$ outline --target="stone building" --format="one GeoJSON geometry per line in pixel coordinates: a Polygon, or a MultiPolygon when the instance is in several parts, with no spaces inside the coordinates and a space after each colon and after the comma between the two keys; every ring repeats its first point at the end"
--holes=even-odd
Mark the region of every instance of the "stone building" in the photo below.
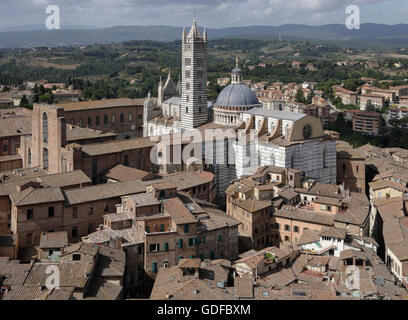
{"type": "Polygon", "coordinates": [[[381,96],[373,94],[362,94],[360,95],[359,96],[359,102],[360,110],[364,111],[371,107],[372,108],[383,108],[385,104],[385,100],[383,96],[381,96]]]}
{"type": "Polygon", "coordinates": [[[138,138],[121,140],[112,143],[117,135],[113,133],[108,133],[66,124],[64,110],[61,106],[35,104],[32,116],[32,136],[22,136],[20,154],[24,168],[36,168],[40,167],[46,170],[51,174],[79,170],[83,170],[92,180],[94,184],[101,182],[103,173],[119,163],[128,166],[147,171],[152,171],[152,164],[150,160],[150,151],[155,143],[148,138],[138,138]]]}
{"type": "Polygon", "coordinates": [[[20,137],[31,133],[31,122],[29,118],[30,114],[29,110],[22,110],[17,109],[13,110],[9,110],[1,113],[0,124],[0,157],[5,156],[16,155],[19,147],[20,147],[20,137]]]}
{"type": "MultiPolygon", "coordinates": [[[[119,300],[123,298],[123,281],[125,273],[125,255],[121,250],[83,243],[79,243],[69,246],[64,246],[60,251],[57,259],[52,260],[47,257],[43,257],[25,264],[7,259],[0,260],[0,284],[2,288],[0,295],[0,300],[119,300]],[[49,268],[59,268],[59,287],[48,289],[49,268]]],[[[53,273],[56,269],[51,269],[53,273]]]]}
{"type": "Polygon", "coordinates": [[[329,136],[324,134],[321,123],[318,119],[302,114],[259,108],[255,108],[243,113],[243,119],[247,125],[246,130],[250,129],[255,130],[258,141],[252,147],[256,151],[251,153],[251,144],[242,145],[238,142],[234,144],[236,175],[240,177],[245,174],[254,173],[259,166],[268,165],[272,165],[287,168],[292,168],[302,170],[310,177],[318,179],[318,181],[328,183],[335,183],[336,179],[336,141],[329,136]]]}
{"type": "Polygon", "coordinates": [[[57,106],[63,108],[66,122],[84,128],[90,128],[107,132],[111,131],[117,133],[120,138],[134,138],[143,136],[143,105],[144,99],[135,99],[121,98],[119,99],[108,99],[57,104],[57,106]]]}
{"type": "Polygon", "coordinates": [[[91,180],[80,171],[28,178],[12,181],[0,185],[0,215],[1,219],[0,230],[6,233],[11,232],[19,238],[20,248],[39,244],[42,232],[52,231],[67,231],[69,242],[74,242],[94,231],[103,221],[103,216],[116,211],[115,206],[120,203],[120,197],[131,194],[144,193],[150,184],[167,184],[172,183],[178,191],[183,191],[190,195],[209,203],[214,201],[213,177],[211,173],[195,172],[182,172],[164,178],[147,181],[135,180],[89,186],[91,180]]]}
{"type": "Polygon", "coordinates": [[[224,259],[210,260],[201,261],[197,259],[184,258],[179,261],[178,265],[163,269],[158,272],[156,279],[149,298],[153,300],[237,300],[240,298],[247,298],[248,293],[240,295],[235,294],[233,275],[234,271],[229,261],[224,259]]]}
{"type": "Polygon", "coordinates": [[[398,86],[393,86],[389,87],[389,90],[393,90],[395,93],[395,98],[400,100],[402,96],[407,96],[408,94],[408,85],[402,85],[398,86]]]}
{"type": "Polygon", "coordinates": [[[379,96],[384,98],[384,100],[387,100],[391,102],[395,101],[395,91],[391,89],[385,89],[379,88],[369,85],[363,85],[361,88],[362,95],[372,95],[379,96]]]}
{"type": "Polygon", "coordinates": [[[325,184],[308,178],[300,170],[287,169],[270,166],[259,168],[258,172],[252,175],[246,176],[235,182],[227,189],[227,214],[242,222],[239,228],[240,238],[240,249],[247,250],[253,248],[258,250],[271,245],[278,245],[282,243],[297,244],[305,229],[320,231],[324,227],[344,228],[348,233],[361,236],[368,235],[369,227],[369,203],[367,197],[363,194],[350,192],[341,185],[325,184]]]}
{"type": "Polygon", "coordinates": [[[365,194],[366,186],[366,181],[365,174],[366,176],[365,163],[365,157],[359,153],[355,151],[350,145],[343,141],[338,141],[337,146],[337,184],[343,184],[351,191],[356,192],[360,192],[365,194]]]}
{"type": "Polygon", "coordinates": [[[341,98],[343,104],[347,105],[351,104],[355,106],[357,105],[357,97],[358,93],[353,91],[348,90],[340,86],[333,86],[335,96],[341,98]]]}
{"type": "Polygon", "coordinates": [[[79,102],[81,93],[80,91],[74,91],[62,89],[56,89],[58,90],[53,90],[52,93],[54,97],[54,100],[59,103],[64,103],[79,102]]]}
{"type": "MultiPolygon", "coordinates": [[[[185,258],[216,259],[220,258],[235,259],[238,254],[238,228],[239,222],[229,216],[209,203],[195,199],[183,192],[177,192],[177,187],[168,181],[150,185],[144,193],[127,196],[123,197],[116,213],[105,216],[104,226],[95,232],[83,238],[85,242],[109,244],[112,238],[116,238],[121,244],[123,250],[127,251],[129,267],[133,271],[132,278],[142,280],[141,272],[145,274],[145,280],[154,279],[159,269],[176,266],[181,259],[185,258]]],[[[136,284],[130,282],[131,286],[136,284]]]]}
{"type": "MultiPolygon", "coordinates": [[[[35,111],[27,109],[15,109],[2,113],[0,121],[0,156],[6,156],[17,155],[21,144],[21,136],[28,140],[32,134],[33,122],[38,115],[39,104],[34,106],[35,111]]],[[[82,128],[71,124],[67,124],[66,131],[66,136],[67,144],[74,143],[88,144],[98,142],[114,140],[117,136],[117,134],[109,132],[103,132],[98,130],[87,128],[82,128]]],[[[37,126],[34,126],[36,130],[41,129],[37,126]]],[[[45,106],[43,110],[47,110],[45,106]]]]}
{"type": "MultiPolygon", "coordinates": [[[[10,198],[12,194],[18,194],[17,188],[24,185],[29,186],[29,183],[34,183],[34,186],[41,184],[45,185],[49,187],[59,188],[62,190],[66,190],[72,188],[78,188],[82,186],[87,186],[91,184],[91,180],[81,171],[75,171],[51,175],[48,175],[46,171],[41,169],[36,168],[32,169],[19,170],[15,172],[4,172],[2,177],[3,181],[0,185],[0,234],[8,234],[12,230],[10,230],[12,222],[12,203],[10,198]]],[[[35,202],[35,199],[31,200],[35,202]]]]}

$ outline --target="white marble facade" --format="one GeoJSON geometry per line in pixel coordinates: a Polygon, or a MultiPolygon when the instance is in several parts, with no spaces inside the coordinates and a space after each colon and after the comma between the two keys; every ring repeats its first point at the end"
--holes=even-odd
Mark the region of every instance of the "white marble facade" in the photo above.
{"type": "MultiPolygon", "coordinates": [[[[259,166],[271,165],[302,170],[309,177],[325,183],[336,183],[336,141],[324,135],[322,126],[318,119],[305,115],[298,110],[291,112],[263,108],[251,90],[243,85],[241,77],[242,71],[238,68],[238,62],[232,73],[232,83],[221,92],[214,106],[214,119],[215,123],[222,126],[248,129],[253,125],[253,130],[258,132],[257,141],[254,145],[241,145],[233,139],[225,139],[225,148],[218,150],[215,140],[203,143],[203,163],[205,163],[205,150],[213,150],[216,159],[224,159],[223,163],[217,163],[207,166],[215,175],[216,196],[223,197],[226,189],[231,181],[244,175],[253,173],[259,166]]],[[[182,77],[190,77],[182,80],[181,90],[178,92],[181,96],[166,97],[167,92],[175,92],[175,87],[170,78],[166,82],[170,87],[169,91],[161,86],[159,110],[155,109],[150,96],[146,99],[144,113],[144,136],[159,136],[183,132],[207,123],[206,119],[208,110],[205,89],[207,59],[206,44],[206,34],[201,35],[194,21],[192,29],[187,36],[183,31],[183,50],[182,77]],[[200,53],[198,64],[193,63],[191,53],[195,50],[200,53]]]]}

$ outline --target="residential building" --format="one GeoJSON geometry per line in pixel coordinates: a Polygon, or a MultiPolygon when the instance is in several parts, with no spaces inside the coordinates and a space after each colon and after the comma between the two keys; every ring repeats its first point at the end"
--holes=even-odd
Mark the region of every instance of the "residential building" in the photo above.
{"type": "Polygon", "coordinates": [[[384,100],[387,100],[391,102],[395,101],[395,91],[391,89],[385,89],[374,87],[370,85],[363,85],[361,88],[362,95],[373,95],[380,96],[384,98],[384,100]]]}
{"type": "Polygon", "coordinates": [[[178,264],[179,265],[159,270],[152,291],[150,295],[150,299],[157,300],[236,300],[240,297],[234,294],[234,281],[232,280],[232,271],[231,264],[228,260],[201,261],[196,259],[181,259],[178,264]]]}
{"type": "Polygon", "coordinates": [[[380,113],[374,112],[364,111],[354,112],[352,121],[353,123],[353,131],[356,132],[369,135],[382,135],[384,128],[384,120],[380,113]]]}
{"type": "Polygon", "coordinates": [[[146,282],[156,278],[157,273],[160,269],[175,266],[184,258],[215,259],[225,259],[234,260],[238,254],[238,228],[239,222],[207,202],[194,199],[185,193],[177,191],[177,187],[169,182],[151,184],[145,193],[137,194],[123,197],[116,213],[104,216],[105,221],[103,227],[82,239],[87,242],[108,244],[111,238],[115,236],[121,241],[123,249],[133,256],[130,267],[133,271],[132,279],[140,279],[140,272],[144,273],[146,282]],[[142,270],[135,265],[143,266],[142,270]],[[126,249],[129,245],[134,249],[126,249]]]}
{"type": "Polygon", "coordinates": [[[17,261],[12,261],[2,258],[0,265],[0,285],[2,289],[0,295],[0,300],[118,300],[123,298],[123,279],[125,271],[125,255],[121,250],[83,243],[64,247],[60,254],[60,261],[35,260],[28,264],[21,264],[17,261]],[[58,267],[60,277],[59,288],[48,289],[46,285],[49,274],[46,269],[58,267]]]}
{"type": "Polygon", "coordinates": [[[81,93],[79,92],[81,91],[75,91],[60,89],[56,89],[58,90],[53,90],[52,93],[54,97],[54,100],[58,103],[64,103],[79,102],[81,93]]]}
{"type": "Polygon", "coordinates": [[[364,111],[371,108],[378,108],[382,109],[385,105],[385,100],[383,96],[381,96],[373,94],[362,94],[360,95],[359,96],[359,104],[360,110],[364,111]]]}
{"type": "Polygon", "coordinates": [[[357,97],[358,93],[353,91],[348,90],[340,86],[333,86],[335,96],[341,98],[343,104],[347,105],[351,104],[355,106],[357,105],[357,97]]]}

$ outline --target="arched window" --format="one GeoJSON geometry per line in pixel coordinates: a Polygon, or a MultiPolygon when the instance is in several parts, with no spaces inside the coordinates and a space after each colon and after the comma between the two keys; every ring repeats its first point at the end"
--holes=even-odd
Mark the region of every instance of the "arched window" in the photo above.
{"type": "Polygon", "coordinates": [[[48,142],[48,118],[46,113],[44,112],[42,116],[42,124],[43,142],[49,143],[48,142]]]}
{"type": "Polygon", "coordinates": [[[47,148],[43,148],[43,167],[46,171],[48,168],[48,150],[47,148]]]}
{"type": "Polygon", "coordinates": [[[27,156],[28,167],[31,167],[31,150],[29,147],[28,152],[28,158],[27,156]]]}

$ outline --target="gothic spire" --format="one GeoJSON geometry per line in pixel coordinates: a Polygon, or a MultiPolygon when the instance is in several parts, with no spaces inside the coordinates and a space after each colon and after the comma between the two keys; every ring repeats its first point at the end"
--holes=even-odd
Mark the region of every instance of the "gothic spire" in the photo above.
{"type": "Polygon", "coordinates": [[[186,41],[186,28],[184,27],[183,26],[182,39],[183,42],[186,41]]]}
{"type": "Polygon", "coordinates": [[[194,38],[192,39],[198,38],[202,38],[202,37],[198,29],[196,21],[196,18],[194,17],[192,26],[189,32],[188,37],[189,38],[194,38]]]}

